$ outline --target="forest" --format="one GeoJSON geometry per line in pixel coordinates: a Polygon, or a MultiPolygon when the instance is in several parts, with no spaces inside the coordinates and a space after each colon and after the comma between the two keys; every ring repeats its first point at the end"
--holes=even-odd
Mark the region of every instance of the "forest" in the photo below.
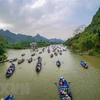
{"type": "Polygon", "coordinates": [[[77,52],[80,52],[85,53],[91,55],[100,56],[100,8],[99,8],[95,15],[93,17],[91,24],[87,27],[85,29],[82,33],[76,34],[75,33],[74,37],[68,39],[64,44],[71,48],[73,50],[77,52]]]}

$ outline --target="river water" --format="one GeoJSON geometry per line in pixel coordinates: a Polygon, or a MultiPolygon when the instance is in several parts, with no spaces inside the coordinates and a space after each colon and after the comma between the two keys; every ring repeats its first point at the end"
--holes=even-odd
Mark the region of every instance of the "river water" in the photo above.
{"type": "MultiPolygon", "coordinates": [[[[100,58],[98,57],[90,56],[86,55],[80,56],[74,53],[69,50],[63,52],[62,55],[55,56],[52,58],[50,58],[50,54],[47,53],[47,49],[41,54],[40,54],[37,52],[35,56],[33,58],[34,60],[30,63],[28,63],[27,59],[31,57],[31,54],[34,53],[30,50],[29,49],[25,50],[9,50],[7,54],[8,58],[8,59],[15,58],[21,59],[22,58],[20,54],[25,53],[25,55],[26,56],[22,57],[26,59],[25,62],[19,65],[15,61],[16,68],[15,72],[13,74],[10,78],[7,79],[5,76],[6,71],[8,68],[10,64],[9,62],[3,63],[0,64],[0,97],[6,98],[5,97],[9,94],[13,94],[14,96],[14,100],[60,100],[58,90],[58,81],[61,76],[63,76],[66,80],[70,82],[70,87],[72,92],[73,100],[100,100],[100,58]],[[36,73],[35,68],[37,60],[35,59],[39,56],[41,56],[43,60],[43,65],[42,70],[38,73],[36,73]],[[88,63],[89,68],[87,69],[83,69],[85,68],[81,67],[80,62],[82,60],[88,63]],[[59,60],[60,60],[62,64],[59,68],[56,65],[56,61],[59,60]]],[[[38,50],[41,51],[41,48],[38,50]]]]}

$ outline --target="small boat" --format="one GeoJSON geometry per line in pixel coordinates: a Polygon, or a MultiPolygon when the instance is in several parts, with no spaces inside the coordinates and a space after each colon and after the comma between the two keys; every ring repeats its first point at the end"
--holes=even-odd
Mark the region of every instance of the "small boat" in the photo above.
{"type": "Polygon", "coordinates": [[[31,59],[28,59],[28,63],[32,62],[33,58],[29,58],[31,59]]]}
{"type": "Polygon", "coordinates": [[[25,53],[24,53],[20,56],[25,56],[25,53]]]}
{"type": "Polygon", "coordinates": [[[62,55],[62,52],[61,52],[58,54],[62,55]]]}
{"type": "Polygon", "coordinates": [[[12,62],[17,61],[17,58],[13,58],[15,59],[10,59],[9,62],[11,63],[12,62]]]}
{"type": "Polygon", "coordinates": [[[39,55],[38,59],[38,63],[42,63],[42,59],[39,55]]]}
{"type": "Polygon", "coordinates": [[[42,52],[44,52],[45,48],[44,49],[43,47],[42,52]]]}
{"type": "Polygon", "coordinates": [[[39,52],[40,55],[42,52],[39,52]]]}
{"type": "Polygon", "coordinates": [[[31,55],[31,56],[35,56],[35,53],[34,53],[32,54],[31,55]]]}
{"type": "Polygon", "coordinates": [[[26,60],[22,58],[22,59],[18,61],[18,64],[20,64],[24,62],[26,60]]]}
{"type": "Polygon", "coordinates": [[[59,50],[56,51],[59,52],[59,50]]]}
{"type": "Polygon", "coordinates": [[[47,52],[50,53],[50,51],[47,52]]]}
{"type": "Polygon", "coordinates": [[[63,51],[68,51],[65,49],[63,49],[63,51]]]}
{"type": "Polygon", "coordinates": [[[13,100],[13,95],[9,95],[3,100],[13,100]]]}
{"type": "Polygon", "coordinates": [[[59,83],[58,87],[60,96],[60,100],[72,100],[72,95],[68,82],[62,77],[60,77],[59,82],[59,83]]]}
{"type": "Polygon", "coordinates": [[[6,77],[7,78],[11,76],[15,70],[15,64],[13,64],[10,66],[14,69],[10,69],[11,73],[8,73],[8,71],[10,67],[8,69],[5,75],[6,77]]]}
{"type": "Polygon", "coordinates": [[[40,51],[38,50],[37,48],[36,52],[40,51]]]}
{"type": "Polygon", "coordinates": [[[58,54],[55,52],[54,54],[57,56],[58,54]]]}
{"type": "Polygon", "coordinates": [[[58,60],[56,63],[56,64],[59,68],[61,66],[61,62],[58,60]]]}
{"type": "Polygon", "coordinates": [[[80,63],[84,68],[88,68],[88,64],[87,66],[86,62],[82,61],[80,63]]]}
{"type": "Polygon", "coordinates": [[[53,55],[53,54],[51,54],[50,56],[52,59],[53,55]]]}
{"type": "Polygon", "coordinates": [[[37,63],[36,66],[36,71],[39,72],[42,68],[42,63],[37,63]]]}

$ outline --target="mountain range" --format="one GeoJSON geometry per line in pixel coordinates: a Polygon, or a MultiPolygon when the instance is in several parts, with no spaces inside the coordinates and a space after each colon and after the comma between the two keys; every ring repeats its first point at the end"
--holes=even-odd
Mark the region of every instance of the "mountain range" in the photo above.
{"type": "Polygon", "coordinates": [[[31,36],[18,33],[18,34],[13,33],[8,30],[5,30],[5,31],[2,29],[0,29],[0,35],[4,37],[8,40],[8,43],[13,43],[18,42],[23,40],[34,41],[41,41],[42,40],[43,41],[50,42],[63,43],[64,41],[60,39],[55,38],[51,39],[48,39],[38,34],[35,36],[31,36]]]}

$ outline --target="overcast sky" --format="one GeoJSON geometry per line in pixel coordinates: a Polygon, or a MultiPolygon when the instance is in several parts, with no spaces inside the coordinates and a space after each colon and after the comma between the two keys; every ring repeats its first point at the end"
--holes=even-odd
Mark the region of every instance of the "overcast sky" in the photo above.
{"type": "Polygon", "coordinates": [[[16,33],[20,33],[34,36],[35,35],[38,33],[43,36],[49,38],[57,38],[66,39],[72,36],[73,32],[78,26],[83,25],[89,25],[91,21],[93,16],[96,12],[100,6],[100,0],[0,0],[0,29],[5,29],[3,30],[9,29],[11,32],[16,33]]]}

